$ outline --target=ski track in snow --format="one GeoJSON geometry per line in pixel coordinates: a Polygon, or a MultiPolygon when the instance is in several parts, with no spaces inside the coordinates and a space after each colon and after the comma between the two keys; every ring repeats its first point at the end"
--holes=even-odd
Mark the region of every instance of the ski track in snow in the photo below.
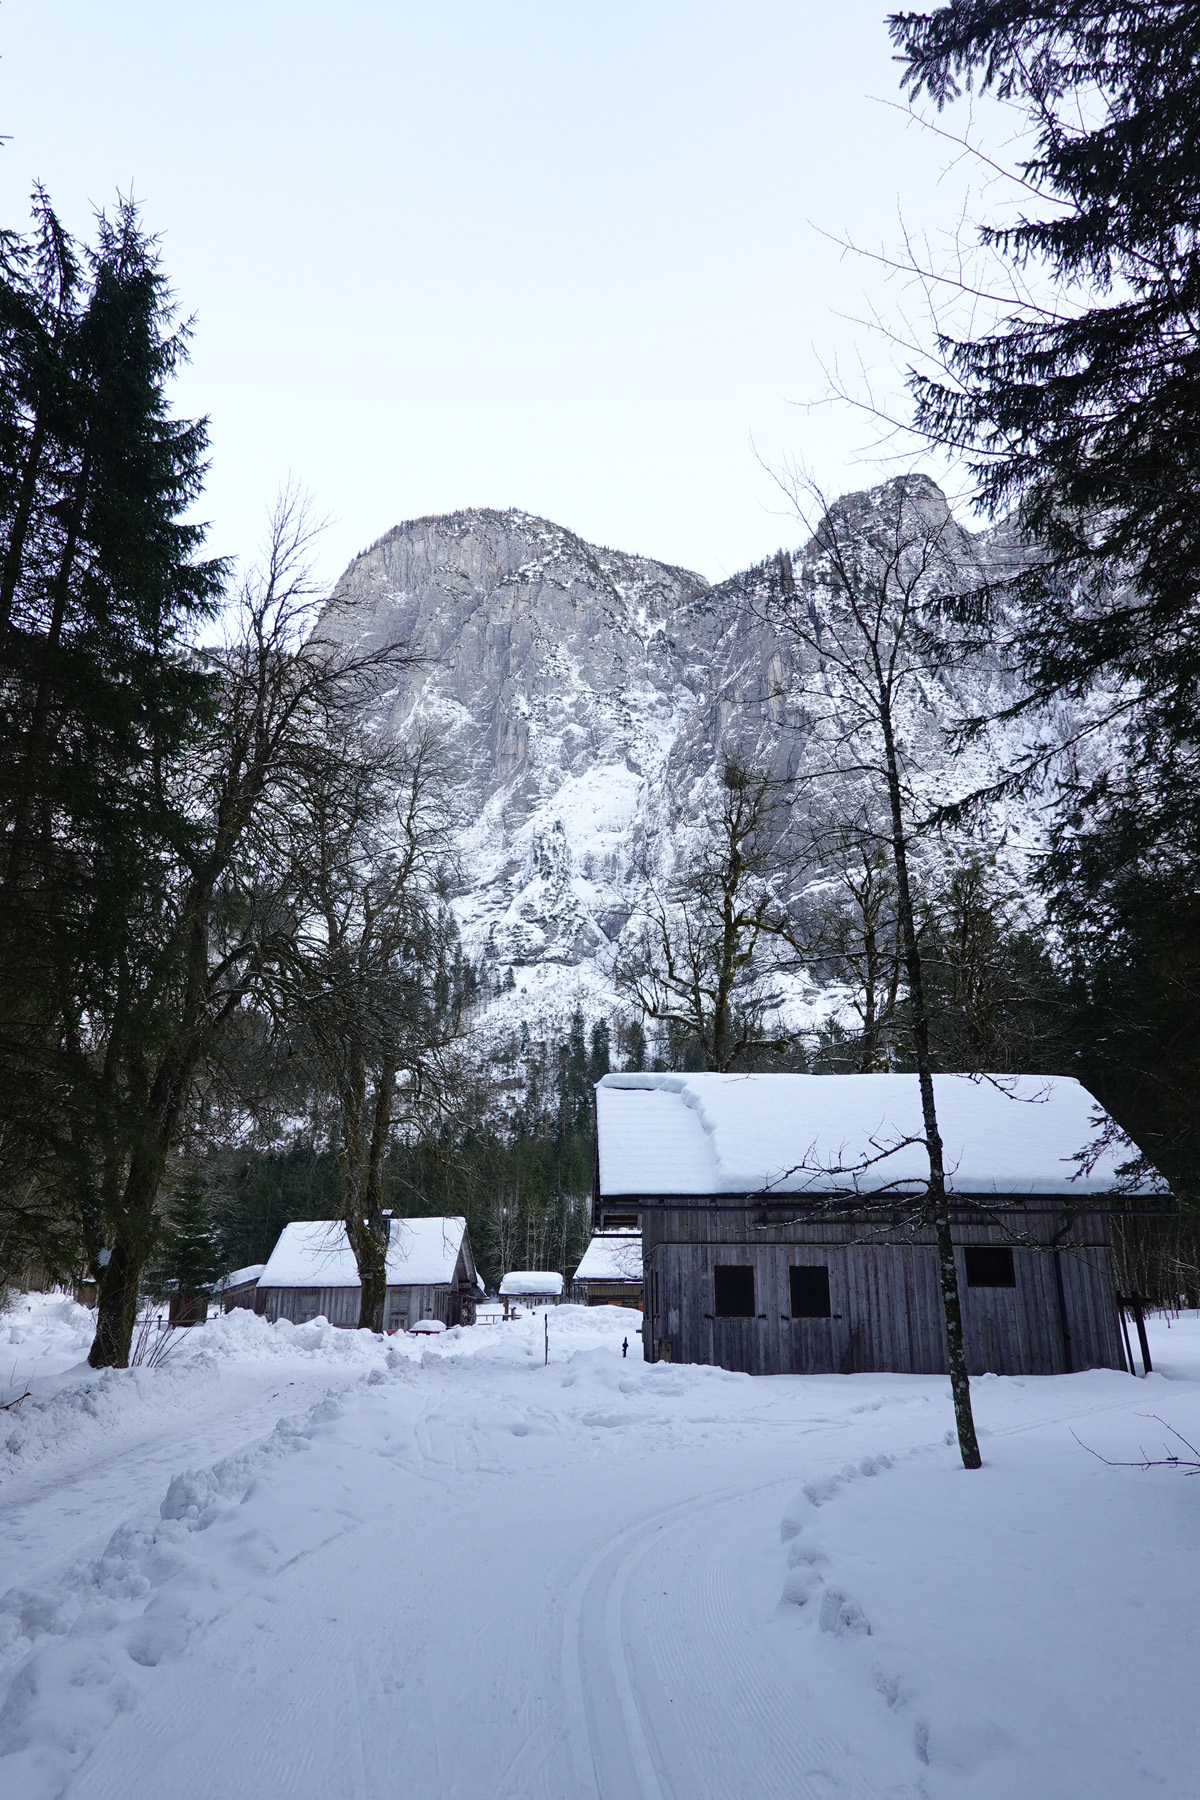
{"type": "MultiPolygon", "coordinates": [[[[1064,1775],[1050,1720],[1006,1718],[1003,1694],[979,1690],[962,1709],[905,1618],[923,1583],[897,1603],[878,1572],[937,1554],[938,1506],[951,1544],[960,1509],[991,1490],[956,1472],[944,1382],[904,1377],[749,1378],[641,1362],[615,1355],[629,1315],[561,1309],[550,1368],[541,1368],[541,1319],[466,1333],[436,1349],[296,1333],[290,1358],[287,1333],[239,1321],[218,1374],[198,1358],[190,1406],[159,1404],[190,1383],[128,1385],[111,1444],[90,1456],[67,1443],[0,1488],[10,1590],[0,1601],[0,1788],[6,1800],[121,1800],[140,1788],[203,1799],[376,1800],[417,1792],[450,1800],[896,1800],[1039,1800],[1039,1769],[1059,1800],[1153,1793],[1186,1800],[1177,1772],[1195,1763],[1159,1729],[1144,1755],[1136,1726],[1164,1672],[1151,1668],[1129,1700],[1133,1725],[1105,1719],[1123,1758],[1113,1787],[1085,1765],[1064,1775]],[[932,1519],[930,1546],[888,1540],[889,1510],[914,1491],[932,1519]]],[[[1055,1453],[1090,1486],[1013,1529],[1008,1559],[1060,1509],[1112,1493],[1192,1532],[1193,1490],[1176,1476],[1108,1472],[1070,1441],[1070,1427],[1114,1455],[1146,1436],[1145,1416],[1200,1397],[1200,1326],[1186,1322],[1156,1352],[1192,1349],[1169,1378],[1136,1384],[1114,1374],[975,1383],[985,1456],[1004,1480],[1055,1453]]],[[[1147,1601],[1135,1581],[1102,1596],[1106,1627],[1123,1633],[1135,1683],[1146,1646],[1177,1627],[1138,1616],[1147,1601]]],[[[987,1551],[981,1553],[981,1606],[989,1603],[987,1551]]],[[[1037,1614],[1033,1578],[1020,1597],[1037,1614]]]]}

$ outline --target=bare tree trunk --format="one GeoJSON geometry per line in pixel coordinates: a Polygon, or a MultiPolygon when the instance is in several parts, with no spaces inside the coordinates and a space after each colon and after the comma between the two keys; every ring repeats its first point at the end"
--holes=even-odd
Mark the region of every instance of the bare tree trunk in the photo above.
{"type": "Polygon", "coordinates": [[[98,1271],[98,1301],[96,1334],[88,1356],[89,1365],[94,1368],[127,1368],[138,1306],[140,1276],[149,1252],[149,1244],[144,1248],[135,1240],[122,1234],[110,1252],[108,1263],[98,1271]]]}
{"type": "Polygon", "coordinates": [[[66,541],[52,588],[53,600],[51,620],[44,648],[44,659],[19,774],[13,826],[3,887],[15,897],[22,875],[40,764],[47,746],[52,682],[50,660],[60,647],[90,477],[90,457],[85,454],[67,518],[66,541]]]}
{"type": "Polygon", "coordinates": [[[924,1130],[930,1168],[927,1207],[935,1231],[952,1394],[958,1440],[964,1468],[979,1469],[982,1460],[974,1423],[966,1361],[960,1297],[945,1178],[943,1146],[937,1121],[922,970],[909,875],[899,769],[889,704],[881,708],[893,833],[892,843],[897,885],[897,898],[910,1000],[912,1038],[917,1069],[924,1130]]]}
{"type": "Polygon", "coordinates": [[[382,1205],[383,1164],[388,1142],[395,1077],[395,1071],[386,1066],[381,1070],[375,1094],[371,1140],[361,1191],[358,1259],[361,1283],[359,1327],[382,1333],[386,1299],[389,1222],[384,1216],[382,1205]]]}
{"type": "Polygon", "coordinates": [[[376,1333],[382,1332],[387,1288],[386,1260],[387,1250],[387,1220],[379,1219],[364,1220],[360,1229],[358,1258],[361,1283],[360,1311],[358,1323],[359,1329],[368,1329],[376,1333]]]}

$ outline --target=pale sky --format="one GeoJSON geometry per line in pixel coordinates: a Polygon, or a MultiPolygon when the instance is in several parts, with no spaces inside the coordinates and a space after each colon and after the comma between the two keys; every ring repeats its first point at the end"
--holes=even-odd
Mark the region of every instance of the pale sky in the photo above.
{"type": "Polygon", "coordinates": [[[185,311],[196,314],[192,364],[178,386],[179,410],[211,415],[212,463],[204,507],[213,552],[254,553],[272,495],[290,474],[332,519],[319,562],[330,581],[353,554],[403,518],[477,505],[525,507],[597,541],[682,564],[716,579],[799,537],[750,445],[771,465],[799,457],[830,491],[868,484],[880,468],[854,459],[865,425],[836,409],[806,410],[826,392],[821,362],[883,352],[847,319],[878,295],[879,273],[825,241],[821,229],[876,246],[897,241],[897,211],[921,225],[953,214],[941,146],[884,104],[899,97],[881,0],[344,0],[3,0],[0,11],[0,220],[23,229],[31,181],[42,179],[69,227],[86,233],[92,209],[133,185],[185,311]]]}

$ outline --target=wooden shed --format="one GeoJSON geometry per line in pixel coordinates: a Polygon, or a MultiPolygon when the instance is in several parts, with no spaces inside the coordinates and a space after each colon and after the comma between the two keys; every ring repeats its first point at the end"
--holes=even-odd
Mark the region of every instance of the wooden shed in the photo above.
{"type": "MultiPolygon", "coordinates": [[[[948,1369],[934,1236],[914,1218],[927,1170],[916,1075],[809,1076],[805,1075],[608,1075],[598,1084],[594,1222],[599,1230],[640,1221],[645,1269],[644,1341],[647,1358],[710,1363],[750,1373],[896,1371],[939,1373],[948,1369]]],[[[1120,1211],[1161,1211],[1170,1198],[1153,1175],[1133,1194],[1121,1191],[1117,1167],[1129,1155],[1094,1099],[1071,1078],[940,1076],[935,1091],[948,1175],[969,1368],[973,1373],[1036,1374],[1125,1365],[1110,1257],[1111,1219],[1120,1211]]]]}
{"type": "MultiPolygon", "coordinates": [[[[423,1319],[437,1319],[447,1326],[473,1323],[480,1287],[464,1218],[434,1217],[390,1220],[384,1330],[406,1329],[423,1319]]],[[[255,1309],[271,1321],[285,1317],[298,1324],[323,1315],[332,1325],[353,1328],[358,1325],[361,1283],[342,1221],[299,1221],[286,1226],[258,1280],[255,1309]]]]}
{"type": "Polygon", "coordinates": [[[561,1272],[544,1270],[509,1271],[502,1276],[498,1295],[503,1305],[505,1320],[510,1317],[512,1309],[522,1303],[529,1307],[561,1304],[564,1297],[564,1279],[561,1272]]]}
{"type": "Polygon", "coordinates": [[[591,1240],[575,1272],[571,1289],[587,1306],[620,1305],[640,1309],[642,1305],[643,1277],[642,1241],[640,1231],[614,1231],[596,1232],[591,1240]]]}
{"type": "Polygon", "coordinates": [[[259,1279],[265,1268],[266,1264],[257,1264],[243,1267],[230,1273],[217,1282],[212,1291],[212,1298],[224,1313],[239,1309],[253,1309],[256,1303],[259,1279]]]}

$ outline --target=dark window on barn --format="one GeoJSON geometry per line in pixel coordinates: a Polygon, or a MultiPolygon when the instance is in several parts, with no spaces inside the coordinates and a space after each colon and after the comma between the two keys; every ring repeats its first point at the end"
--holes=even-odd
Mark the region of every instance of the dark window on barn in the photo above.
{"type": "Polygon", "coordinates": [[[968,1287],[1015,1288],[1015,1274],[1013,1252],[1008,1248],[967,1247],[965,1251],[966,1278],[968,1287]]]}
{"type": "Polygon", "coordinates": [[[790,1270],[791,1316],[795,1318],[827,1318],[831,1317],[829,1277],[828,1267],[824,1265],[809,1265],[805,1266],[793,1266],[790,1270]]]}
{"type": "Polygon", "coordinates": [[[717,1266],[714,1270],[714,1312],[717,1317],[755,1317],[754,1270],[749,1266],[717,1266]]]}

